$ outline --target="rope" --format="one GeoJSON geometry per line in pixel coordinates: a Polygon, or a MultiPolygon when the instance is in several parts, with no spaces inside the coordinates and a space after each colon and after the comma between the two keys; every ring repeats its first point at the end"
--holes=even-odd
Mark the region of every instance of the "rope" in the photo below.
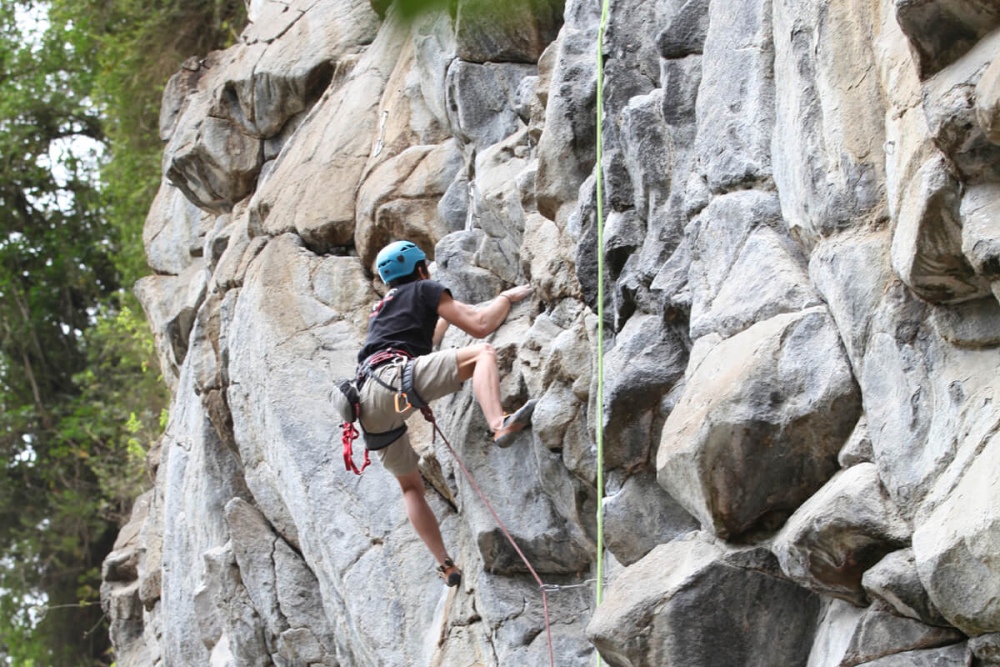
{"type": "MultiPolygon", "coordinates": [[[[604,361],[603,357],[604,337],[604,253],[603,184],[602,157],[603,153],[602,128],[603,120],[603,86],[604,80],[603,61],[603,47],[604,35],[608,20],[610,0],[603,0],[597,43],[596,122],[596,197],[597,219],[597,258],[598,274],[597,297],[598,320],[597,351],[598,364],[597,373],[597,392],[595,424],[597,453],[597,518],[596,591],[595,598],[597,607],[601,604],[603,596],[603,550],[604,446],[603,430],[604,396],[604,361]]],[[[601,654],[597,651],[596,664],[601,666],[601,654]]]]}
{"type": "Polygon", "coordinates": [[[539,576],[498,515],[445,435],[440,428],[432,411],[428,406],[420,410],[426,420],[431,424],[436,435],[440,435],[444,443],[470,484],[476,492],[492,516],[504,535],[521,559],[538,585],[541,592],[550,663],[551,667],[555,667],[554,653],[547,595],[546,591],[560,588],[546,585],[539,576]]]}
{"type": "MultiPolygon", "coordinates": [[[[594,418],[597,444],[597,582],[595,595],[596,606],[600,606],[604,596],[604,173],[602,163],[604,152],[604,141],[601,135],[601,127],[604,123],[604,30],[607,29],[610,0],[604,0],[601,4],[601,22],[597,32],[597,161],[596,169],[597,193],[597,414],[594,418]]],[[[597,651],[597,667],[601,667],[601,653],[597,651]]]]}

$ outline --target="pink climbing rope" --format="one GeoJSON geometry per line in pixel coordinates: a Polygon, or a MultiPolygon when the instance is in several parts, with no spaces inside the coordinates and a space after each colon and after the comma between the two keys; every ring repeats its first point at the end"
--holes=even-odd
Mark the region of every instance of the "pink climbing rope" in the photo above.
{"type": "Polygon", "coordinates": [[[428,406],[420,410],[426,420],[431,423],[435,434],[440,434],[441,438],[469,482],[491,514],[504,535],[521,559],[538,585],[541,592],[550,663],[551,667],[555,667],[554,654],[546,590],[546,585],[539,576],[498,515],[445,435],[441,430],[432,411],[428,406]]]}

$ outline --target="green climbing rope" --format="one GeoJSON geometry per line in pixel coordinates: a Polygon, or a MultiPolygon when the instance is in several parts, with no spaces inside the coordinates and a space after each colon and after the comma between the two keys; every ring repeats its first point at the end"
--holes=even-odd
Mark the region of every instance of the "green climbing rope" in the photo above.
{"type": "MultiPolygon", "coordinates": [[[[608,20],[610,0],[603,0],[601,16],[597,39],[596,125],[596,200],[597,222],[597,309],[598,321],[597,344],[597,390],[596,413],[597,477],[597,518],[596,604],[601,605],[603,594],[603,550],[603,508],[604,486],[603,418],[604,406],[603,401],[604,361],[603,356],[604,338],[604,241],[602,149],[603,99],[603,48],[604,34],[608,20]]],[[[597,666],[601,666],[601,656],[597,652],[597,666]]]]}

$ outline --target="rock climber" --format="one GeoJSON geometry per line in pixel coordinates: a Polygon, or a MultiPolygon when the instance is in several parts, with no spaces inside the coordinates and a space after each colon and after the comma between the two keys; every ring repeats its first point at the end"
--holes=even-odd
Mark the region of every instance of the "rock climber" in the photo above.
{"type": "Polygon", "coordinates": [[[462,574],[445,549],[437,520],[424,495],[425,489],[418,467],[418,458],[408,438],[405,421],[427,402],[458,391],[464,381],[471,379],[473,391],[498,446],[506,447],[530,421],[536,400],[529,401],[512,415],[505,415],[500,400],[499,375],[495,350],[488,342],[434,352],[450,323],[479,340],[494,332],[503,324],[513,305],[533,293],[528,284],[509,288],[479,308],[456,300],[445,286],[429,277],[425,253],[411,241],[395,241],[381,250],[376,259],[378,274],[390,290],[371,310],[367,335],[358,357],[361,410],[360,421],[368,449],[374,451],[385,468],[399,480],[409,521],[438,563],[438,573],[448,586],[458,586],[462,574]]]}

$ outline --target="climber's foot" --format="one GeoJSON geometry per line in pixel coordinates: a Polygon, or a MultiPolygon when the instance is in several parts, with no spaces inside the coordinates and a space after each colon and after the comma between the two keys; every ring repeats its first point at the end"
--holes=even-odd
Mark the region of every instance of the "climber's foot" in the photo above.
{"type": "Polygon", "coordinates": [[[444,563],[437,568],[438,575],[444,580],[449,587],[453,587],[457,586],[461,583],[462,573],[460,569],[455,564],[450,558],[445,560],[444,563]]]}
{"type": "Polygon", "coordinates": [[[532,399],[527,402],[519,409],[514,414],[505,416],[500,429],[495,432],[494,443],[499,447],[503,448],[511,445],[519,432],[531,423],[533,411],[538,401],[537,399],[532,399]]]}

